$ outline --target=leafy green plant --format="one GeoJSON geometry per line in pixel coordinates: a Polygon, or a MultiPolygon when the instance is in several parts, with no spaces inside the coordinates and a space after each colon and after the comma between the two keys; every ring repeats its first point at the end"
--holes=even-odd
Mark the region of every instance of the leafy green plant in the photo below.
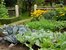
{"type": "Polygon", "coordinates": [[[0,18],[9,18],[8,14],[8,10],[6,9],[5,5],[1,4],[0,5],[0,18]]]}
{"type": "Polygon", "coordinates": [[[66,20],[66,11],[63,7],[63,9],[61,8],[57,8],[59,9],[52,10],[48,10],[48,12],[43,14],[42,16],[46,19],[55,20],[59,21],[59,20],[63,21],[61,20],[66,20]]]}
{"type": "Polygon", "coordinates": [[[64,28],[66,28],[65,22],[66,24],[66,22],[55,21],[47,20],[43,19],[45,20],[36,21],[30,22],[25,25],[28,25],[29,28],[34,29],[43,29],[47,30],[58,31],[64,28]]]}
{"type": "Polygon", "coordinates": [[[43,17],[46,19],[53,19],[57,14],[55,10],[51,10],[46,13],[42,15],[44,16],[43,17]]]}
{"type": "Polygon", "coordinates": [[[17,37],[18,41],[19,41],[24,44],[28,47],[29,47],[30,50],[33,50],[32,46],[35,44],[36,45],[40,47],[40,49],[38,50],[45,50],[43,49],[48,50],[63,50],[61,49],[65,50],[66,48],[66,44],[65,46],[66,42],[66,32],[62,34],[63,33],[58,32],[46,31],[45,32],[42,28],[41,30],[38,30],[34,32],[28,32],[23,35],[18,34],[16,37],[17,37]],[[30,43],[27,43],[28,42],[30,43]]]}
{"type": "Polygon", "coordinates": [[[58,8],[60,9],[56,9],[57,16],[56,14],[55,18],[54,16],[55,20],[62,20],[60,21],[65,20],[66,20],[65,15],[66,17],[66,10],[64,9],[58,8]]]}
{"type": "Polygon", "coordinates": [[[35,2],[39,5],[40,3],[40,6],[44,6],[42,4],[46,1],[44,0],[35,0],[35,2]]]}

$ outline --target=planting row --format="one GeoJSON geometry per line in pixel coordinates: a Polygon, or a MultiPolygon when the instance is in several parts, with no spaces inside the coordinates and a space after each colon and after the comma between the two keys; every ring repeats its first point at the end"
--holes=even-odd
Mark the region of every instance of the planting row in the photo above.
{"type": "Polygon", "coordinates": [[[26,24],[30,29],[35,29],[40,30],[41,29],[54,31],[63,31],[61,30],[66,29],[66,22],[64,21],[55,21],[51,20],[53,21],[50,20],[42,19],[38,21],[33,21],[26,24]]]}
{"type": "MultiPolygon", "coordinates": [[[[26,25],[13,25],[15,26],[4,25],[3,28],[0,28],[0,36],[3,36],[1,37],[0,37],[0,41],[5,40],[3,41],[8,41],[15,44],[19,43],[19,42],[26,45],[28,47],[29,47],[30,50],[34,50],[33,47],[34,45],[38,46],[38,50],[45,50],[43,49],[50,50],[60,50],[64,49],[62,50],[66,49],[66,32],[60,33],[62,32],[53,32],[49,30],[46,30],[46,31],[43,29],[41,29],[37,30],[32,28],[31,30],[28,26],[29,25],[24,26],[26,25]],[[1,33],[2,33],[2,34],[1,35],[1,33]]],[[[37,23],[39,22],[37,21],[36,21],[37,23]]],[[[50,23],[52,22],[48,22],[50,23]]],[[[34,25],[33,27],[35,27],[34,25]]],[[[47,21],[46,22],[47,24],[47,21]]],[[[55,22],[54,21],[54,23],[55,23],[55,22]]],[[[41,23],[40,22],[40,24],[41,24],[41,23]]],[[[57,25],[58,25],[58,24],[57,23],[57,25]]],[[[52,26],[54,25],[51,25],[52,26]]],[[[42,28],[42,27],[41,26],[41,28],[42,28]]],[[[50,27],[49,26],[49,28],[50,28],[50,27]]],[[[55,27],[53,27],[53,28],[54,28],[55,27]]],[[[50,24],[49,24],[49,25],[50,25],[50,24]]]]}
{"type": "Polygon", "coordinates": [[[29,50],[34,50],[33,47],[33,46],[37,45],[35,46],[38,46],[38,50],[65,50],[66,48],[66,32],[62,33],[58,32],[46,31],[45,32],[42,28],[41,30],[37,30],[32,32],[30,31],[27,32],[22,35],[21,34],[17,34],[17,36],[16,36],[18,41],[19,41],[23,44],[25,44],[28,48],[29,46],[29,50]]]}

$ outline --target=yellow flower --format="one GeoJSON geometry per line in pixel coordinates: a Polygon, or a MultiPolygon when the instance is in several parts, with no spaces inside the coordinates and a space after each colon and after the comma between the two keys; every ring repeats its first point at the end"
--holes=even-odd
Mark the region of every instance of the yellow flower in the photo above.
{"type": "Polygon", "coordinates": [[[66,14],[64,13],[59,16],[64,16],[66,14]]]}
{"type": "Polygon", "coordinates": [[[49,11],[46,10],[37,10],[33,12],[32,11],[31,16],[37,17],[41,17],[39,16],[45,13],[49,11]]]}

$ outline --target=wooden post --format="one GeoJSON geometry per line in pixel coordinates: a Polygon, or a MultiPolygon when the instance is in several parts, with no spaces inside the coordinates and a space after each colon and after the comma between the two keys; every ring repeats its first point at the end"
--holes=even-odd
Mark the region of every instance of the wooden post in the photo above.
{"type": "Polygon", "coordinates": [[[17,5],[15,5],[15,9],[16,17],[19,17],[19,6],[17,5]]]}
{"type": "Polygon", "coordinates": [[[35,12],[37,8],[37,4],[35,4],[34,6],[34,10],[35,12]]]}

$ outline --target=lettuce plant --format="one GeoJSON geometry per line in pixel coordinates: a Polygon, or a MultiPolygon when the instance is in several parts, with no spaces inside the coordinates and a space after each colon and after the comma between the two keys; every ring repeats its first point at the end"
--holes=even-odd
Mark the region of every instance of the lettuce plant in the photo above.
{"type": "Polygon", "coordinates": [[[28,47],[29,47],[30,50],[34,50],[33,49],[32,47],[34,44],[40,47],[40,49],[39,50],[49,49],[47,50],[51,49],[52,50],[60,50],[65,49],[65,44],[64,46],[66,39],[65,41],[66,37],[66,35],[65,37],[66,32],[62,34],[63,33],[58,32],[46,31],[45,32],[42,28],[42,30],[40,30],[33,32],[28,32],[23,35],[18,34],[16,37],[17,37],[17,40],[24,44],[28,47]],[[28,42],[30,43],[27,43],[28,42]]]}

